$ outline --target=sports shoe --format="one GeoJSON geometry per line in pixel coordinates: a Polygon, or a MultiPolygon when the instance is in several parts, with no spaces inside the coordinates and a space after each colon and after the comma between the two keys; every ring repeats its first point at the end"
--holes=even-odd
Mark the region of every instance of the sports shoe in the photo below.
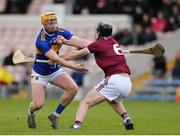
{"type": "Polygon", "coordinates": [[[77,124],[74,124],[70,126],[70,129],[77,130],[81,129],[81,126],[77,124]]]}
{"type": "Polygon", "coordinates": [[[134,125],[131,119],[129,118],[130,117],[126,118],[123,122],[126,130],[133,130],[134,129],[134,125]]]}
{"type": "Polygon", "coordinates": [[[52,123],[51,126],[53,129],[58,129],[59,128],[58,123],[58,117],[54,116],[56,115],[50,114],[48,117],[48,118],[51,122],[52,123]]]}
{"type": "Polygon", "coordinates": [[[78,130],[81,129],[82,125],[82,122],[78,121],[74,121],[76,122],[74,124],[70,126],[70,129],[78,130]]]}
{"type": "Polygon", "coordinates": [[[28,118],[27,123],[28,121],[28,127],[34,129],[36,128],[35,118],[35,114],[28,114],[28,118]]]}

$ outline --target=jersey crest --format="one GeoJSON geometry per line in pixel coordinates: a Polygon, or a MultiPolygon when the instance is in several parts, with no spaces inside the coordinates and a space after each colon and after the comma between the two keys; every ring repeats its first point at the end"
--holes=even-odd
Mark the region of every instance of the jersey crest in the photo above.
{"type": "Polygon", "coordinates": [[[41,41],[46,41],[45,35],[46,37],[46,35],[44,31],[42,31],[41,36],[41,41]]]}

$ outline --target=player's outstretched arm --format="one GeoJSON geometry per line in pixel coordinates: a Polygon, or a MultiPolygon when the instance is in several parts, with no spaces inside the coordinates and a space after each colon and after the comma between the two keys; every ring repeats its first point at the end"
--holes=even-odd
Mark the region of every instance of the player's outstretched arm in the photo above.
{"type": "Polygon", "coordinates": [[[81,38],[77,36],[73,35],[70,40],[65,39],[63,36],[60,36],[57,38],[65,44],[79,48],[81,48],[81,49],[86,47],[94,41],[92,41],[87,39],[81,38]]]}
{"type": "Polygon", "coordinates": [[[81,64],[77,64],[75,65],[70,63],[57,55],[56,52],[51,49],[52,50],[50,50],[44,55],[54,62],[61,65],[62,66],[75,70],[83,72],[88,71],[88,68],[87,68],[81,64]]]}
{"type": "Polygon", "coordinates": [[[73,51],[69,53],[62,55],[60,57],[66,60],[73,60],[84,56],[88,54],[89,54],[89,50],[86,48],[76,51],[73,51]]]}

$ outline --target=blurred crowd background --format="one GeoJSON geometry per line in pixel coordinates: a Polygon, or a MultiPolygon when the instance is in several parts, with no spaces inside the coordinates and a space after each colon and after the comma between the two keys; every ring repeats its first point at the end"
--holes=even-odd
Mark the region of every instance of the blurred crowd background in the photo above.
{"type": "MultiPolygon", "coordinates": [[[[120,28],[117,31],[114,35],[118,42],[126,46],[134,44],[139,45],[143,45],[147,42],[150,42],[157,39],[162,33],[175,30],[180,27],[180,13],[179,9],[180,5],[180,0],[158,0],[154,1],[148,0],[85,0],[87,1],[81,0],[72,1],[72,8],[71,14],[81,14],[85,15],[92,14],[127,14],[133,16],[133,32],[126,29],[120,28]]],[[[61,3],[65,3],[65,0],[39,0],[39,3],[32,0],[1,0],[1,4],[0,13],[3,14],[38,14],[38,10],[36,8],[36,4],[47,3],[61,3]]]]}
{"type": "MultiPolygon", "coordinates": [[[[145,45],[154,41],[155,42],[159,39],[164,37],[165,33],[172,33],[179,30],[180,24],[180,0],[0,0],[0,15],[4,16],[13,15],[40,15],[41,5],[46,4],[63,4],[69,6],[67,14],[84,16],[93,15],[124,15],[128,15],[132,17],[132,30],[125,28],[119,26],[113,34],[113,35],[119,43],[121,45],[125,48],[131,49],[137,48],[145,45]]],[[[149,71],[145,73],[143,72],[139,77],[135,77],[135,80],[141,78],[144,80],[148,80],[148,84],[152,86],[141,84],[139,88],[139,83],[133,82],[134,86],[138,86],[138,90],[146,91],[146,89],[152,90],[150,93],[160,90],[160,98],[162,98],[162,91],[167,88],[171,88],[168,91],[173,94],[173,97],[167,97],[172,99],[176,99],[177,89],[180,84],[177,79],[180,79],[180,45],[178,50],[174,53],[174,59],[170,61],[166,58],[166,55],[159,57],[152,57],[151,61],[149,62],[147,67],[151,67],[149,71]],[[174,80],[176,82],[169,82],[169,79],[174,80]],[[166,86],[168,80],[169,86],[166,86]],[[146,87],[150,87],[148,89],[146,87]]],[[[15,50],[15,48],[9,48],[9,54],[1,58],[0,77],[0,85],[4,87],[4,86],[8,85],[8,89],[12,89],[11,94],[16,93],[25,86],[28,86],[29,84],[31,69],[31,64],[23,64],[14,68],[14,65],[12,61],[12,57],[15,50]]],[[[84,77],[87,73],[74,72],[70,72],[71,75],[80,87],[83,87],[84,77]]],[[[91,57],[87,56],[78,61],[88,62],[91,57]]],[[[4,28],[0,28],[1,36],[5,30],[4,28]]],[[[134,88],[135,92],[136,92],[136,87],[134,88]]],[[[31,53],[30,56],[34,56],[31,53]]]]}

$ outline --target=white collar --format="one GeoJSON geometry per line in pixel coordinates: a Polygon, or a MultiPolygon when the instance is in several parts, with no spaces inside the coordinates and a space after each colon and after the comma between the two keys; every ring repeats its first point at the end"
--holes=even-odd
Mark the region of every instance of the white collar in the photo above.
{"type": "Polygon", "coordinates": [[[53,36],[55,33],[50,34],[46,31],[44,27],[42,28],[46,35],[47,34],[49,36],[53,36]]]}
{"type": "Polygon", "coordinates": [[[98,39],[103,39],[107,40],[110,36],[106,37],[101,37],[98,39]]]}

